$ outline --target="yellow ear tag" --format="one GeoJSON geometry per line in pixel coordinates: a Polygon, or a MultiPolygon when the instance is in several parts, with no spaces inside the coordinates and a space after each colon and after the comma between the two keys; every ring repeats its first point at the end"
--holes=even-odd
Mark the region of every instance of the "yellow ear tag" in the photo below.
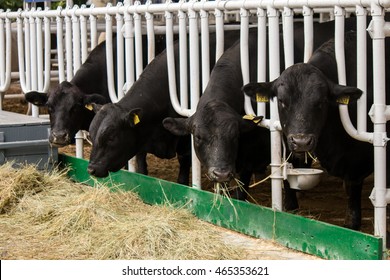
{"type": "Polygon", "coordinates": [[[260,93],[256,93],[256,102],[265,102],[263,103],[269,102],[269,100],[268,96],[264,95],[260,93]]]}
{"type": "Polygon", "coordinates": [[[253,115],[245,115],[244,114],[243,119],[250,120],[252,120],[256,117],[253,115]]]}
{"type": "Polygon", "coordinates": [[[345,96],[343,97],[337,98],[336,101],[337,102],[344,105],[348,105],[349,103],[350,98],[349,96],[345,96]]]}
{"type": "Polygon", "coordinates": [[[136,114],[134,114],[134,119],[133,117],[134,125],[137,125],[140,121],[139,116],[136,114]]]}
{"type": "Polygon", "coordinates": [[[93,108],[92,104],[87,104],[86,103],[85,108],[91,111],[93,110],[93,108]]]}
{"type": "Polygon", "coordinates": [[[244,119],[252,121],[256,124],[258,124],[262,121],[263,117],[263,116],[246,115],[245,116],[244,114],[243,119],[244,119]]]}

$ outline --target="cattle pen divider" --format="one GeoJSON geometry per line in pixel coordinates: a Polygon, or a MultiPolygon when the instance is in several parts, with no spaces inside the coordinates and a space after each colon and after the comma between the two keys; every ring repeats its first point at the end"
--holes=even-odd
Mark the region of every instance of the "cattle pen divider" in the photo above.
{"type": "Polygon", "coordinates": [[[109,187],[116,186],[126,191],[132,191],[138,194],[143,201],[148,204],[167,204],[177,207],[186,207],[201,220],[257,238],[271,240],[286,247],[327,259],[340,259],[355,260],[359,259],[372,260],[383,259],[383,239],[370,235],[291,214],[274,210],[269,208],[224,197],[205,191],[136,173],[123,170],[113,173],[109,177],[102,179],[91,178],[87,171],[88,161],[70,156],[60,154],[59,159],[63,166],[69,166],[68,176],[73,180],[94,186],[97,181],[102,182],[109,187]]]}

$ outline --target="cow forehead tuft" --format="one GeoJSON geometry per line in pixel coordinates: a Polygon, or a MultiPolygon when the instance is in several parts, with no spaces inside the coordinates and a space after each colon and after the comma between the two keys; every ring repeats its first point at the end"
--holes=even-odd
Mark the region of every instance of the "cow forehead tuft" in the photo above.
{"type": "Polygon", "coordinates": [[[48,97],[54,99],[60,99],[58,98],[64,99],[73,100],[79,97],[78,91],[71,90],[71,88],[65,88],[65,89],[60,86],[52,90],[48,97]]]}
{"type": "Polygon", "coordinates": [[[95,117],[96,118],[100,119],[101,122],[105,122],[108,125],[112,126],[116,126],[120,124],[120,120],[122,120],[127,115],[127,111],[122,109],[114,104],[109,103],[111,104],[105,104],[99,111],[95,117]]]}
{"type": "Polygon", "coordinates": [[[298,89],[305,90],[320,86],[322,87],[326,86],[326,80],[322,77],[324,77],[319,69],[308,64],[297,64],[285,70],[277,80],[277,88],[282,87],[290,89],[298,89]]]}

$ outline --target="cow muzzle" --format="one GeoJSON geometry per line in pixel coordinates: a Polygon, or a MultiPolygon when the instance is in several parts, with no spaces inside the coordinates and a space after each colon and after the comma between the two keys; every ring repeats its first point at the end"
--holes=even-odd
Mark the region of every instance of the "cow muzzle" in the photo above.
{"type": "Polygon", "coordinates": [[[214,182],[218,182],[221,183],[226,182],[230,182],[234,177],[234,175],[232,171],[228,169],[220,168],[210,168],[208,171],[208,175],[210,180],[214,182]]]}
{"type": "Polygon", "coordinates": [[[109,176],[108,175],[108,171],[106,170],[102,170],[93,165],[94,164],[89,164],[87,168],[87,172],[91,175],[100,178],[109,176]]]}
{"type": "Polygon", "coordinates": [[[49,138],[50,143],[54,146],[61,147],[68,145],[71,143],[71,139],[70,138],[69,133],[61,131],[57,132],[56,131],[52,131],[49,138]]]}
{"type": "Polygon", "coordinates": [[[316,139],[314,135],[312,134],[290,134],[287,138],[288,144],[292,152],[298,153],[303,152],[313,152],[315,148],[316,143],[316,139]]]}

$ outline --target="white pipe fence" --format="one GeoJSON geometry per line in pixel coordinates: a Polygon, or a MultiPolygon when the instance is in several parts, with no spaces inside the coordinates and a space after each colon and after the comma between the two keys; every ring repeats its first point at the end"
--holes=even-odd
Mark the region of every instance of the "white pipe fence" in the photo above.
{"type": "MultiPolygon", "coordinates": [[[[384,22],[384,9],[390,8],[390,0],[295,0],[262,0],[212,1],[180,0],[177,4],[170,1],[160,4],[154,4],[150,1],[142,5],[138,1],[98,8],[77,7],[53,10],[39,10],[34,9],[14,12],[0,12],[0,92],[7,91],[10,79],[10,21],[16,21],[17,25],[20,82],[24,92],[32,90],[47,91],[51,79],[70,80],[88,54],[97,45],[98,31],[98,18],[104,18],[107,48],[108,85],[112,103],[120,100],[143,71],[143,51],[147,50],[148,63],[154,58],[155,47],[154,34],[166,34],[166,41],[170,96],[173,108],[181,115],[187,117],[194,113],[199,99],[209,79],[209,31],[216,30],[216,60],[223,54],[224,31],[230,27],[223,22],[232,11],[239,21],[241,33],[241,62],[244,84],[250,81],[249,73],[248,26],[255,25],[258,29],[258,69],[257,78],[258,82],[276,79],[282,70],[279,52],[280,44],[279,39],[280,29],[283,33],[285,68],[295,63],[293,44],[295,15],[302,15],[304,24],[304,62],[309,59],[313,51],[313,22],[320,13],[328,13],[335,18],[336,53],[339,71],[339,82],[345,85],[345,64],[343,54],[343,32],[345,15],[352,12],[356,14],[358,45],[358,86],[364,93],[358,104],[357,128],[352,125],[346,105],[340,105],[340,115],[346,131],[353,137],[373,144],[375,160],[375,186],[371,196],[375,207],[375,234],[386,240],[386,206],[390,196],[386,186],[386,146],[387,140],[386,123],[390,118],[390,108],[385,104],[384,38],[389,35],[389,24],[384,22]],[[369,29],[374,50],[374,103],[369,115],[374,123],[374,132],[367,132],[366,61],[366,26],[368,13],[373,17],[369,29]],[[58,71],[55,78],[51,69],[50,36],[54,23],[57,37],[57,47],[58,71]],[[174,49],[174,33],[179,35],[180,63],[180,77],[176,77],[174,49]],[[113,35],[116,31],[117,57],[113,57],[113,35]],[[147,36],[148,49],[142,48],[142,34],[147,36]],[[117,80],[114,79],[114,58],[117,63],[117,80]],[[180,79],[180,87],[176,88],[176,80],[180,79]]],[[[272,208],[282,211],[282,185],[283,175],[280,168],[282,161],[281,131],[276,100],[270,102],[270,117],[260,123],[271,130],[272,208]]],[[[193,152],[192,178],[193,186],[200,188],[200,164],[193,152]]],[[[245,109],[248,114],[266,115],[266,106],[259,103],[255,111],[246,97],[245,109]]],[[[83,156],[81,148],[77,156],[83,156]]]]}
{"type": "Polygon", "coordinates": [[[0,110],[2,110],[3,97],[3,93],[7,90],[10,85],[11,79],[11,47],[12,49],[11,42],[11,22],[9,18],[1,19],[0,17],[0,110]]]}

